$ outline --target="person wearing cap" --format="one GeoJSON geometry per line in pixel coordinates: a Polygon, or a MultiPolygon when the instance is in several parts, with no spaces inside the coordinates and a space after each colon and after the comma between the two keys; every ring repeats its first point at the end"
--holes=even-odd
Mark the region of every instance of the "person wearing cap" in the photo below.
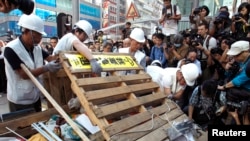
{"type": "Polygon", "coordinates": [[[219,40],[221,37],[225,36],[229,36],[230,34],[232,21],[231,20],[229,17],[230,13],[227,11],[220,11],[218,15],[218,16],[215,17],[211,23],[210,21],[209,34],[209,35],[214,37],[219,40]]]}
{"type": "Polygon", "coordinates": [[[168,67],[164,69],[160,67],[155,65],[151,65],[147,67],[146,72],[151,76],[153,81],[159,84],[161,91],[169,97],[167,98],[169,98],[177,102],[177,103],[180,107],[184,106],[182,105],[183,99],[183,93],[187,85],[188,86],[194,86],[195,82],[199,75],[199,71],[197,66],[195,64],[191,63],[183,65],[181,68],[169,67],[168,67]]]}
{"type": "MultiPolygon", "coordinates": [[[[229,82],[222,86],[218,86],[219,89],[224,90],[231,88],[241,87],[249,91],[250,93],[250,80],[247,76],[245,71],[246,69],[246,63],[247,65],[249,61],[250,63],[249,42],[247,41],[239,40],[241,41],[237,41],[231,45],[231,47],[227,53],[227,55],[233,58],[232,60],[237,62],[240,66],[240,69],[236,76],[229,82]]],[[[227,70],[231,67],[232,61],[231,61],[226,64],[225,69],[227,70]]]]}
{"type": "Polygon", "coordinates": [[[53,54],[53,55],[57,55],[62,51],[77,51],[89,60],[91,67],[93,73],[99,74],[102,72],[102,68],[100,65],[93,56],[91,52],[88,48],[83,42],[88,39],[91,35],[92,31],[92,26],[88,21],[84,20],[80,20],[75,24],[71,33],[68,33],[63,36],[59,41],[54,49],[53,54]]]}
{"type": "Polygon", "coordinates": [[[7,44],[4,50],[4,54],[5,68],[6,72],[7,80],[7,98],[9,102],[9,107],[11,112],[32,108],[37,112],[41,111],[41,103],[39,89],[35,85],[29,78],[28,76],[21,67],[21,64],[24,64],[37,79],[40,80],[40,75],[44,73],[49,71],[54,72],[58,71],[61,67],[60,63],[56,61],[57,58],[48,54],[47,52],[43,50],[39,44],[44,34],[45,37],[46,33],[44,31],[44,23],[41,18],[37,16],[32,14],[28,15],[23,14],[20,18],[18,24],[21,28],[22,35],[16,39],[12,41],[7,44]],[[48,63],[44,65],[45,59],[48,63]]]}
{"type": "MultiPolygon", "coordinates": [[[[218,89],[221,90],[226,90],[227,92],[227,100],[230,101],[242,101],[246,100],[246,101],[250,102],[250,79],[247,75],[246,70],[247,72],[247,65],[250,61],[249,44],[249,42],[247,41],[239,40],[241,41],[236,41],[236,42],[232,44],[230,49],[227,53],[227,55],[233,58],[233,60],[240,64],[240,68],[237,74],[236,75],[233,79],[222,86],[218,85],[218,89]]],[[[225,67],[226,71],[227,69],[228,71],[232,64],[232,62],[228,62],[226,66],[225,67]]]]}
{"type": "Polygon", "coordinates": [[[130,47],[124,48],[119,48],[118,51],[120,53],[128,53],[133,56],[134,56],[138,64],[142,66],[144,68],[146,68],[146,55],[142,52],[140,51],[140,47],[141,49],[144,42],[145,42],[144,31],[140,28],[135,28],[131,31],[130,38],[131,40],[130,47]]]}

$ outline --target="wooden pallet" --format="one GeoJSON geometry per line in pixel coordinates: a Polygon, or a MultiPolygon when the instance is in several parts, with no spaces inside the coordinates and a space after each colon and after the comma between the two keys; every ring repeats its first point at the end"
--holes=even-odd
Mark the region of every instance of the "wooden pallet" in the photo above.
{"type": "MultiPolygon", "coordinates": [[[[87,76],[91,76],[91,69],[74,69],[69,62],[70,62],[65,54],[75,54],[72,52],[67,53],[60,53],[60,59],[63,64],[63,68],[71,81],[72,91],[76,94],[90,119],[94,125],[98,125],[103,135],[106,140],[124,140],[153,141],[151,140],[157,141],[166,140],[167,138],[166,130],[170,127],[173,121],[180,122],[188,118],[179,108],[175,103],[170,100],[166,99],[166,95],[160,91],[159,85],[151,80],[151,77],[143,71],[141,67],[125,68],[113,67],[115,68],[105,68],[103,69],[112,75],[105,77],[85,77],[87,76]],[[119,71],[124,71],[126,70],[135,70],[136,74],[127,75],[121,76],[117,75],[119,71]]],[[[105,54],[110,57],[118,55],[116,54],[105,54]]],[[[101,55],[97,53],[93,55],[101,55]]]]}

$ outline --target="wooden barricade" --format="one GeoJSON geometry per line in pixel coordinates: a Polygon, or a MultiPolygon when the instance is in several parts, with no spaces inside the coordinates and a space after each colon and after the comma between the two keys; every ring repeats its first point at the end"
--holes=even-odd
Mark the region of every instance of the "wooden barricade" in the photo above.
{"type": "Polygon", "coordinates": [[[150,76],[144,72],[138,64],[136,64],[131,56],[127,57],[122,57],[123,54],[108,54],[94,53],[95,56],[102,65],[104,72],[108,72],[110,76],[102,77],[93,77],[88,63],[82,58],[78,56],[71,57],[78,54],[75,52],[66,52],[60,54],[60,60],[62,61],[63,67],[71,82],[72,90],[76,94],[90,119],[94,125],[98,125],[104,137],[107,141],[111,140],[120,141],[126,140],[151,141],[159,141],[168,139],[166,131],[171,125],[173,121],[180,122],[188,118],[179,108],[175,103],[168,99],[167,99],[165,94],[161,92],[158,84],[152,81],[150,76]],[[118,75],[120,71],[135,72],[135,74],[125,75],[118,75]],[[129,62],[128,67],[120,67],[124,64],[129,62]],[[105,65],[110,65],[110,67],[106,67],[105,65]]]}

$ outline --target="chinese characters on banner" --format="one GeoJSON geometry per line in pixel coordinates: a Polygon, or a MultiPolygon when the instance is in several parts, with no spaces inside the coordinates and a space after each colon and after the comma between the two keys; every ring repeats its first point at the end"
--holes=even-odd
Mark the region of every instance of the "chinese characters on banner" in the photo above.
{"type": "MultiPolygon", "coordinates": [[[[101,64],[102,68],[138,68],[138,66],[137,64],[130,55],[106,55],[102,54],[104,55],[94,55],[94,58],[101,64]]],[[[65,55],[68,59],[73,69],[87,69],[91,68],[89,61],[86,58],[79,54],[65,54],[65,55]]]]}

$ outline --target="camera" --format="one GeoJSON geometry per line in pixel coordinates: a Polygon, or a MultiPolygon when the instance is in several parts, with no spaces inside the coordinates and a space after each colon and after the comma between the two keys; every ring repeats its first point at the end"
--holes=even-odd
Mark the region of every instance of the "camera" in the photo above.
{"type": "Polygon", "coordinates": [[[191,46],[194,46],[192,47],[197,46],[200,44],[203,44],[203,38],[199,35],[196,36],[195,35],[193,39],[191,39],[191,46]]]}
{"type": "Polygon", "coordinates": [[[224,19],[220,17],[216,17],[216,18],[214,22],[215,25],[223,23],[224,19]]]}
{"type": "Polygon", "coordinates": [[[239,21],[241,17],[242,17],[244,16],[240,13],[238,13],[234,15],[234,17],[237,22],[238,19],[239,21]]]}
{"type": "MultiPolygon", "coordinates": [[[[16,6],[17,7],[19,7],[17,8],[23,12],[23,13],[28,15],[32,13],[34,8],[34,1],[30,0],[9,0],[9,4],[10,3],[16,6]]],[[[3,1],[5,0],[1,0],[3,1]]]]}
{"type": "Polygon", "coordinates": [[[194,9],[193,13],[194,15],[198,15],[201,11],[201,7],[198,7],[194,9]]]}
{"type": "Polygon", "coordinates": [[[229,111],[234,111],[236,108],[238,110],[238,114],[243,115],[245,114],[249,105],[248,101],[242,101],[238,103],[230,101],[228,101],[227,104],[229,111]]]}
{"type": "Polygon", "coordinates": [[[173,47],[173,43],[171,42],[170,35],[168,36],[166,36],[166,42],[167,48],[172,48],[173,47]]]}
{"type": "Polygon", "coordinates": [[[171,13],[167,13],[166,16],[167,20],[168,19],[173,15],[171,13]]]}
{"type": "Polygon", "coordinates": [[[193,61],[187,58],[186,60],[185,58],[185,64],[192,63],[193,63],[193,61]]]}

